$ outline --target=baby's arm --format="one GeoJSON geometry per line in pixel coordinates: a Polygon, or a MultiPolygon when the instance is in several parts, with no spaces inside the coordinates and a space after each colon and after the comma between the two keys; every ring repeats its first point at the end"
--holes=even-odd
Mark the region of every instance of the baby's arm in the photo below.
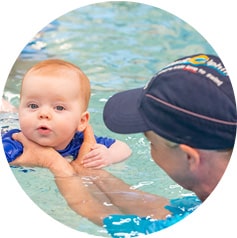
{"type": "Polygon", "coordinates": [[[131,150],[127,144],[119,140],[116,140],[108,149],[105,145],[99,144],[95,144],[91,149],[91,151],[84,156],[82,162],[83,166],[87,168],[92,168],[97,169],[105,167],[112,164],[120,162],[128,158],[131,154],[131,150]]]}

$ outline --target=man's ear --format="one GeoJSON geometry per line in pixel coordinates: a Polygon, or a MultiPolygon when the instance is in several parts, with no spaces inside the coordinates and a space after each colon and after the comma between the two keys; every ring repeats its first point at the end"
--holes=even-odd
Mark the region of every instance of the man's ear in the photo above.
{"type": "Polygon", "coordinates": [[[89,122],[90,116],[89,112],[87,110],[86,112],[82,113],[79,125],[78,126],[78,131],[82,132],[87,126],[89,122]]]}
{"type": "Polygon", "coordinates": [[[189,146],[184,144],[180,144],[179,146],[182,151],[186,154],[187,161],[191,170],[193,170],[199,165],[200,161],[200,154],[198,150],[189,146]]]}

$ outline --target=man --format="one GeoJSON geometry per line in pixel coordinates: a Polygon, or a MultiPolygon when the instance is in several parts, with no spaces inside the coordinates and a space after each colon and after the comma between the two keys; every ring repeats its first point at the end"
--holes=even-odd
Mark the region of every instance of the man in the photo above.
{"type": "Polygon", "coordinates": [[[157,73],[148,84],[143,88],[126,91],[113,96],[108,102],[104,110],[104,119],[105,123],[110,130],[120,133],[131,133],[144,132],[151,144],[151,151],[153,158],[158,165],[166,171],[168,175],[184,188],[194,191],[203,202],[213,190],[223,174],[230,158],[235,139],[236,127],[236,108],[234,95],[230,80],[222,63],[218,57],[201,54],[182,58],[172,63],[157,73]]]}

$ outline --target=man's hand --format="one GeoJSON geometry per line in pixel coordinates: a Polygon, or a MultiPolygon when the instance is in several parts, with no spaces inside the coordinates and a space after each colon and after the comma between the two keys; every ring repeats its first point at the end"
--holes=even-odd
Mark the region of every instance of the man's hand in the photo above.
{"type": "Polygon", "coordinates": [[[96,143],[95,137],[94,134],[93,129],[89,123],[83,132],[84,137],[83,142],[80,148],[77,158],[73,161],[73,165],[81,166],[83,163],[84,156],[91,151],[91,149],[96,143]]]}
{"type": "Polygon", "coordinates": [[[68,163],[66,159],[61,156],[57,151],[50,147],[41,146],[29,140],[24,136],[22,132],[14,134],[13,135],[13,139],[14,139],[22,143],[24,148],[23,150],[23,154],[21,155],[16,159],[12,162],[11,161],[10,165],[19,165],[27,167],[42,167],[47,168],[53,173],[55,177],[57,176],[59,177],[72,176],[76,173],[75,172],[72,166],[68,163]]]}
{"type": "Polygon", "coordinates": [[[10,165],[19,165],[29,167],[44,167],[48,168],[50,164],[50,161],[44,160],[46,159],[44,158],[49,156],[49,154],[54,154],[54,149],[53,149],[49,147],[43,147],[29,140],[24,136],[22,132],[18,133],[13,134],[13,139],[18,141],[22,143],[24,148],[23,149],[23,154],[10,163],[10,165]]]}

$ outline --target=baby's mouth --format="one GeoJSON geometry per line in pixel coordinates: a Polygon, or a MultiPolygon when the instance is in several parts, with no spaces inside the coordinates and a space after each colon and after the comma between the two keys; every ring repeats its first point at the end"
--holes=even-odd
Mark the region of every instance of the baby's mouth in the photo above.
{"type": "Polygon", "coordinates": [[[37,130],[40,134],[45,135],[49,134],[51,131],[47,126],[41,126],[37,128],[37,130]]]}

